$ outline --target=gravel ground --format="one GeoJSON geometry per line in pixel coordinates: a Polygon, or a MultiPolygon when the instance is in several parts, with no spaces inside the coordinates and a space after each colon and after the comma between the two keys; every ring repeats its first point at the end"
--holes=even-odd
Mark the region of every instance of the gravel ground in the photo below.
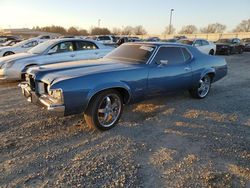
{"type": "Polygon", "coordinates": [[[62,118],[52,116],[39,108],[25,101],[16,83],[0,83],[0,187],[146,187],[250,187],[250,52],[242,55],[234,55],[226,58],[228,62],[229,72],[227,77],[213,85],[209,96],[203,100],[192,99],[187,92],[146,101],[138,104],[127,106],[118,126],[107,132],[89,131],[86,126],[82,115],[73,116],[62,118]]]}

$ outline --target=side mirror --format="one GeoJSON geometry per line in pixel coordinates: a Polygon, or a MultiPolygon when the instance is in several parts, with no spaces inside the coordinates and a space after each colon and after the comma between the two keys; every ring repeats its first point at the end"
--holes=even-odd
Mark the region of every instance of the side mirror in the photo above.
{"type": "Polygon", "coordinates": [[[159,67],[162,67],[168,64],[168,60],[161,60],[157,63],[159,67]]]}

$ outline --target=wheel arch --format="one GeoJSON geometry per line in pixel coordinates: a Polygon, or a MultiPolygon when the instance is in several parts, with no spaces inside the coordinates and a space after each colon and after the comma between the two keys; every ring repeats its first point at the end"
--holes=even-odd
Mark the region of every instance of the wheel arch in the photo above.
{"type": "Polygon", "coordinates": [[[132,96],[130,88],[127,85],[123,84],[113,84],[109,86],[105,86],[94,88],[96,89],[91,90],[87,96],[87,101],[85,110],[86,110],[92,99],[100,93],[107,90],[114,90],[118,91],[121,95],[123,99],[123,103],[126,104],[127,104],[132,100],[132,96]]]}
{"type": "Polygon", "coordinates": [[[201,75],[200,79],[204,77],[205,75],[209,75],[211,78],[212,83],[213,81],[214,76],[215,78],[215,69],[213,68],[209,68],[211,69],[208,69],[204,71],[203,72],[201,75]]]}

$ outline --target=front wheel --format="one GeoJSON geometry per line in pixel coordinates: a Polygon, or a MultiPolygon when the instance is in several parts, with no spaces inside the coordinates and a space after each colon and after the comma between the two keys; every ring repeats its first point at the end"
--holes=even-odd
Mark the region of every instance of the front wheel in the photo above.
{"type": "Polygon", "coordinates": [[[212,48],[209,52],[209,55],[214,55],[215,54],[213,49],[212,48]]]}
{"type": "Polygon", "coordinates": [[[119,120],[121,116],[123,108],[122,98],[120,94],[120,93],[115,90],[107,90],[102,92],[101,92],[94,97],[91,101],[84,115],[85,120],[89,128],[93,129],[108,130],[114,127],[119,120]]]}
{"type": "Polygon", "coordinates": [[[189,90],[190,93],[192,97],[196,98],[201,99],[205,98],[208,94],[210,90],[211,86],[211,77],[209,75],[205,75],[201,80],[200,78],[198,85],[193,88],[189,90]]]}
{"type": "Polygon", "coordinates": [[[3,56],[7,56],[15,54],[14,52],[8,51],[9,52],[5,52],[3,55],[3,56]]]}

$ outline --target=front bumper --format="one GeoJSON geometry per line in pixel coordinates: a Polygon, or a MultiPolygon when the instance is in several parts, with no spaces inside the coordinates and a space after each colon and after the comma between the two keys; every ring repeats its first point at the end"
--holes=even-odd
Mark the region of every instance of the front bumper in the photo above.
{"type": "Polygon", "coordinates": [[[59,116],[64,116],[65,112],[65,106],[63,105],[58,105],[53,103],[53,99],[48,95],[44,94],[40,95],[40,96],[33,91],[31,89],[28,83],[27,82],[23,82],[19,84],[20,89],[21,87],[22,93],[27,100],[28,101],[35,104],[46,108],[51,114],[59,116]]]}
{"type": "Polygon", "coordinates": [[[0,67],[0,80],[20,80],[20,76],[18,72],[11,70],[1,69],[0,67]]]}

